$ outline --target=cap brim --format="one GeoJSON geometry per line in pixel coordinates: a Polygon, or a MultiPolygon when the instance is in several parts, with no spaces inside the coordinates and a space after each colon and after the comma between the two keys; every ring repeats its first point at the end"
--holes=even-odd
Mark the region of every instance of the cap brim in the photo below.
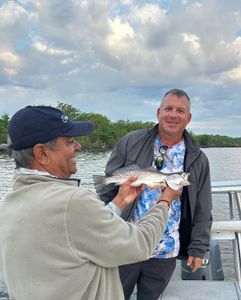
{"type": "Polygon", "coordinates": [[[70,129],[63,135],[66,136],[71,136],[75,137],[80,136],[85,136],[89,135],[93,132],[94,128],[95,128],[93,123],[89,121],[72,121],[71,124],[72,125],[70,129]]]}

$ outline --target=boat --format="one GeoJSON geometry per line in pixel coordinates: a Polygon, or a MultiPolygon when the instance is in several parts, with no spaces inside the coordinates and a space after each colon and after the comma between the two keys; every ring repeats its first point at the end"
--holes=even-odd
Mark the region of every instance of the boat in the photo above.
{"type": "MultiPolygon", "coordinates": [[[[181,264],[181,268],[176,270],[182,274],[178,277],[174,276],[163,293],[158,300],[241,300],[241,180],[227,181],[212,181],[212,195],[225,195],[229,204],[229,220],[217,221],[213,222],[212,228],[210,248],[209,252],[204,258],[202,267],[197,271],[193,273],[187,268],[185,260],[181,264]],[[231,242],[234,261],[235,273],[235,279],[225,278],[223,274],[221,257],[218,242],[225,240],[231,242]]],[[[10,300],[6,291],[6,286],[0,284],[0,300],[10,300]]],[[[135,300],[135,294],[130,299],[135,300]]]]}

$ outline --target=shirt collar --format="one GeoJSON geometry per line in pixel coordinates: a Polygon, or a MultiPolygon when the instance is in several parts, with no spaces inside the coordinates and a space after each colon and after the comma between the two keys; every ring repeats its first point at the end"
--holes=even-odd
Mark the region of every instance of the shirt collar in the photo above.
{"type": "Polygon", "coordinates": [[[41,171],[34,169],[22,168],[18,168],[15,170],[15,174],[18,175],[36,175],[48,177],[54,178],[60,180],[71,183],[71,182],[75,183],[76,182],[79,187],[80,185],[80,179],[74,178],[63,179],[53,175],[47,172],[41,171]]]}
{"type": "Polygon", "coordinates": [[[32,175],[48,176],[50,177],[57,178],[57,177],[49,173],[44,171],[40,171],[35,169],[21,168],[17,168],[15,171],[16,174],[32,175]]]}

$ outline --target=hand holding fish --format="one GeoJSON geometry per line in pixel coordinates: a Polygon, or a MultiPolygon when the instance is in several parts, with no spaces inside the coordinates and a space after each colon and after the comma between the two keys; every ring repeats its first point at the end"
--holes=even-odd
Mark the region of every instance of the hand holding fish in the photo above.
{"type": "Polygon", "coordinates": [[[161,198],[158,203],[166,202],[166,204],[167,204],[169,208],[170,206],[172,201],[176,199],[181,195],[181,190],[179,189],[180,190],[173,189],[169,187],[164,187],[161,198]]]}
{"type": "Polygon", "coordinates": [[[133,176],[137,176],[138,178],[132,182],[132,186],[139,186],[143,185],[143,184],[151,189],[160,188],[158,187],[168,186],[173,189],[178,190],[184,186],[190,185],[190,182],[188,181],[189,173],[181,172],[166,173],[158,172],[154,168],[142,169],[135,165],[130,165],[119,169],[114,172],[112,176],[107,177],[98,175],[93,175],[96,191],[101,190],[105,185],[112,184],[121,185],[129,178],[133,176]]]}
{"type": "Polygon", "coordinates": [[[131,184],[137,180],[137,176],[132,176],[123,183],[120,188],[118,193],[114,199],[112,200],[112,204],[113,203],[121,210],[136,199],[136,198],[144,189],[144,185],[136,186],[134,186],[131,184]]]}

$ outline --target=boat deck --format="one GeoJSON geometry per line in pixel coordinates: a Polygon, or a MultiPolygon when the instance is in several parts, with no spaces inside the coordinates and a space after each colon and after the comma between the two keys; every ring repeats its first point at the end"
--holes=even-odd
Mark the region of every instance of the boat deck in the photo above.
{"type": "Polygon", "coordinates": [[[215,300],[241,300],[241,292],[239,284],[237,282],[229,281],[214,281],[192,280],[171,280],[163,295],[158,299],[163,300],[208,300],[206,299],[215,300]]]}

